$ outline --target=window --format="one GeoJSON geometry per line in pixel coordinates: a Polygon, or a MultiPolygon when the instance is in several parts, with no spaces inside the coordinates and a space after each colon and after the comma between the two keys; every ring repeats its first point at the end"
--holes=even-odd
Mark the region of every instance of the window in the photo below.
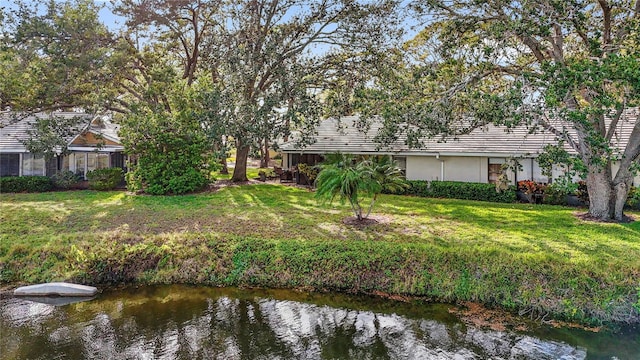
{"type": "Polygon", "coordinates": [[[60,167],[62,171],[69,171],[70,169],[70,156],[63,156],[62,158],[61,167],[60,167]]]}
{"type": "Polygon", "coordinates": [[[107,168],[109,167],[109,155],[100,153],[87,153],[87,172],[98,169],[107,168]]]}
{"type": "Polygon", "coordinates": [[[100,153],[102,154],[97,154],[97,168],[101,169],[105,168],[109,168],[110,162],[109,154],[104,154],[100,153]]]}
{"type": "Polygon", "coordinates": [[[84,179],[85,173],[85,168],[86,162],[85,153],[75,153],[75,172],[76,174],[82,176],[84,179]]]}
{"type": "Polygon", "coordinates": [[[5,176],[19,176],[20,166],[20,154],[0,154],[0,176],[4,177],[5,176]]]}
{"type": "Polygon", "coordinates": [[[489,164],[488,173],[488,182],[491,183],[495,184],[497,182],[498,178],[502,172],[501,169],[502,164],[489,164]]]}
{"type": "Polygon", "coordinates": [[[22,176],[40,176],[44,175],[44,165],[45,167],[44,157],[41,155],[37,155],[26,153],[28,154],[23,154],[23,167],[22,176]]]}
{"type": "Polygon", "coordinates": [[[502,166],[506,161],[506,159],[502,158],[489,158],[488,161],[488,182],[491,183],[495,184],[497,181],[499,177],[503,172],[502,170],[502,166]]]}
{"type": "Polygon", "coordinates": [[[406,173],[406,157],[402,156],[393,156],[393,158],[397,163],[398,167],[401,169],[403,174],[406,173]]]}

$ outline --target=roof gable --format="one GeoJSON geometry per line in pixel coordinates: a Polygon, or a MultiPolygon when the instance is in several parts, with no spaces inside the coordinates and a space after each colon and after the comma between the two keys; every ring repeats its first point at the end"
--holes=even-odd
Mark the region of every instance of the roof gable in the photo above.
{"type": "Polygon", "coordinates": [[[67,120],[79,119],[78,124],[71,128],[65,139],[66,143],[82,146],[95,146],[103,144],[117,146],[121,146],[119,138],[117,134],[118,127],[110,122],[105,118],[101,118],[100,122],[96,121],[97,117],[89,114],[76,112],[59,112],[28,114],[24,114],[9,112],[0,112],[0,152],[29,152],[24,143],[29,140],[31,136],[29,132],[35,130],[36,122],[40,119],[46,119],[55,117],[67,120]]]}

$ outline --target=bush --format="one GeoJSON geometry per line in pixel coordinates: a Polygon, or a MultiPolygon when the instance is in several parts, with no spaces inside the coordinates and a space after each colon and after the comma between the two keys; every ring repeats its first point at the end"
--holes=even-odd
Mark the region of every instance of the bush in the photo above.
{"type": "Polygon", "coordinates": [[[546,187],[545,192],[544,198],[543,202],[548,204],[557,205],[567,205],[567,195],[572,195],[576,193],[580,187],[578,183],[573,183],[569,177],[564,176],[557,179],[546,187]]]}
{"type": "Polygon", "coordinates": [[[407,181],[408,185],[409,183],[409,187],[405,192],[405,194],[423,197],[428,197],[430,196],[429,191],[429,183],[426,181],[415,180],[407,181]]]}
{"type": "Polygon", "coordinates": [[[578,183],[578,187],[575,193],[576,195],[583,204],[588,205],[589,203],[589,197],[587,188],[586,181],[579,181],[578,183]]]}
{"type": "Polygon", "coordinates": [[[626,205],[631,208],[640,210],[640,189],[632,186],[628,194],[627,200],[626,201],[626,205]]]}
{"type": "Polygon", "coordinates": [[[57,173],[53,175],[51,179],[55,188],[60,189],[66,190],[71,188],[81,180],[81,177],[76,174],[68,170],[66,171],[57,172],[57,173]]]}
{"type": "Polygon", "coordinates": [[[509,186],[507,190],[500,192],[496,191],[495,184],[445,181],[433,181],[430,183],[429,190],[432,197],[451,198],[471,200],[485,201],[506,203],[515,202],[516,198],[515,187],[509,186]]]}
{"type": "Polygon", "coordinates": [[[198,121],[187,112],[182,112],[172,115],[151,113],[147,114],[132,114],[124,120],[121,132],[121,140],[130,153],[135,155],[136,161],[130,168],[127,178],[127,186],[129,190],[137,192],[141,191],[154,195],[161,195],[170,194],[177,195],[197,191],[209,184],[209,174],[211,170],[209,159],[206,155],[210,150],[211,144],[198,121]]]}
{"type": "Polygon", "coordinates": [[[25,176],[21,177],[4,177],[0,178],[0,192],[4,193],[15,192],[42,192],[51,191],[53,188],[53,182],[49,177],[43,176],[25,176]]]}
{"type": "Polygon", "coordinates": [[[122,182],[123,178],[123,173],[122,169],[118,168],[106,168],[102,169],[98,169],[87,172],[87,178],[89,182],[89,188],[95,190],[113,190],[122,182]]]}
{"type": "Polygon", "coordinates": [[[495,184],[448,181],[431,181],[433,182],[411,180],[406,182],[409,184],[409,188],[400,194],[412,195],[423,197],[427,197],[450,198],[472,200],[508,203],[516,201],[515,187],[510,185],[506,191],[497,192],[495,184]]]}

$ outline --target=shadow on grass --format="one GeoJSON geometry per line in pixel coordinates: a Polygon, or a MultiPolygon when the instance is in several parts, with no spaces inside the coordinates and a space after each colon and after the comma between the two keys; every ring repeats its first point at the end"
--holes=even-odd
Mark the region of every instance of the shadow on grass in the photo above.
{"type": "Polygon", "coordinates": [[[222,236],[249,236],[266,239],[285,239],[358,241],[362,240],[424,243],[444,247],[488,247],[497,246],[513,252],[551,253],[578,261],[582,259],[587,261],[595,255],[615,262],[617,258],[640,257],[640,222],[628,224],[610,224],[590,223],[579,220],[573,214],[578,209],[544,205],[504,204],[446,199],[434,199],[388,195],[382,196],[374,208],[373,213],[391,218],[388,223],[362,228],[357,228],[343,224],[342,220],[351,214],[347,204],[320,205],[308,190],[274,184],[224,187],[215,192],[176,196],[133,196],[120,192],[75,191],[38,194],[2,194],[1,230],[15,241],[24,240],[27,235],[52,238],[59,234],[84,236],[88,238],[116,232],[142,236],[170,233],[213,233],[222,236]]]}

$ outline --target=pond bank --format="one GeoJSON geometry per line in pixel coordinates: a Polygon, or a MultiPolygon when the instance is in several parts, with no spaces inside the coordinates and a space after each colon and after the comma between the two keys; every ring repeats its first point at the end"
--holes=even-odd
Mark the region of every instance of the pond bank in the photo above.
{"type": "Polygon", "coordinates": [[[574,209],[543,205],[497,204],[470,201],[384,196],[375,212],[389,220],[361,229],[341,222],[350,212],[339,206],[319,206],[308,191],[269,184],[223,188],[219,192],[176,197],[128,196],[121,192],[83,192],[0,195],[0,285],[20,285],[54,281],[70,281],[103,288],[123,284],[196,284],[200,285],[303,289],[312,291],[413,296],[436,302],[460,303],[469,301],[522,314],[533,319],[556,319],[588,325],[609,325],[640,324],[638,294],[640,267],[640,224],[605,224],[582,222],[573,215],[574,209]]]}
{"type": "MultiPolygon", "coordinates": [[[[102,243],[100,247],[86,245],[82,247],[72,246],[70,251],[60,248],[31,249],[20,256],[15,252],[12,260],[1,266],[6,280],[8,273],[16,283],[24,283],[25,278],[41,281],[51,281],[44,276],[68,276],[61,279],[104,288],[114,285],[131,284],[147,285],[180,283],[213,286],[228,286],[299,289],[320,292],[334,291],[357,294],[386,294],[389,298],[416,297],[430,301],[452,303],[472,301],[526,315],[534,319],[561,319],[589,325],[613,323],[638,324],[638,311],[633,308],[634,292],[627,298],[619,298],[604,306],[592,300],[601,294],[590,293],[589,288],[576,282],[573,289],[562,288],[563,284],[582,275],[570,264],[551,263],[554,259],[543,259],[497,253],[488,250],[462,251],[415,244],[398,244],[375,242],[347,242],[333,241],[311,242],[295,240],[272,241],[252,238],[216,239],[204,234],[188,234],[175,241],[158,236],[130,243],[126,240],[102,243]],[[564,295],[569,291],[574,295],[569,298],[564,295]],[[42,261],[34,264],[34,258],[42,261]]],[[[606,294],[612,291],[605,288],[601,290],[606,294]]]]}

